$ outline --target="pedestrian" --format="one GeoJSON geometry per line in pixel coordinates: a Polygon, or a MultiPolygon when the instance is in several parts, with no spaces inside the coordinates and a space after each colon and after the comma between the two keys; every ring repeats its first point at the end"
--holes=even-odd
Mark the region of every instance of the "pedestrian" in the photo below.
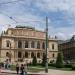
{"type": "Polygon", "coordinates": [[[17,62],[16,67],[16,71],[18,75],[19,73],[19,64],[17,62]]]}
{"type": "Polygon", "coordinates": [[[24,66],[25,65],[21,64],[20,71],[21,71],[21,75],[24,75],[24,66]]]}
{"type": "Polygon", "coordinates": [[[27,64],[24,64],[24,71],[25,75],[27,75],[27,64]]]}

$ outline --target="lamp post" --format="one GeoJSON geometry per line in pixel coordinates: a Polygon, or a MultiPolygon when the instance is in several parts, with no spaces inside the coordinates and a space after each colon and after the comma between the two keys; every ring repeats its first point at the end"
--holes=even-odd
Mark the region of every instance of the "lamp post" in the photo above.
{"type": "Polygon", "coordinates": [[[11,63],[11,55],[12,57],[11,52],[11,41],[10,44],[10,52],[9,59],[11,63]]]}
{"type": "Polygon", "coordinates": [[[45,68],[45,72],[48,73],[48,63],[47,56],[48,44],[48,17],[46,17],[46,54],[45,52],[46,58],[45,68]]]}

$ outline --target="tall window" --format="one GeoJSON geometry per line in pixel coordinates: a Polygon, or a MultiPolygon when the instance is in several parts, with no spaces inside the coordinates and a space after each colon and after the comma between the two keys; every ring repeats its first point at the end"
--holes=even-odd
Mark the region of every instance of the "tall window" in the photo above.
{"type": "Polygon", "coordinates": [[[25,58],[28,58],[28,52],[25,52],[25,58]]]}
{"type": "Polygon", "coordinates": [[[42,49],[45,49],[45,43],[43,41],[42,45],[42,49]]]}
{"type": "Polygon", "coordinates": [[[37,53],[37,58],[40,58],[40,53],[37,53]]]}
{"type": "Polygon", "coordinates": [[[21,58],[22,54],[21,52],[18,52],[18,58],[21,58]]]}
{"type": "Polygon", "coordinates": [[[6,46],[9,47],[10,47],[10,41],[6,41],[6,46]]]}
{"type": "Polygon", "coordinates": [[[22,48],[22,42],[20,41],[18,41],[18,48],[22,48]]]}
{"type": "Polygon", "coordinates": [[[32,59],[34,57],[34,53],[32,51],[31,56],[32,59]]]}
{"type": "Polygon", "coordinates": [[[54,44],[52,44],[52,49],[54,49],[54,44]]]}
{"type": "Polygon", "coordinates": [[[52,56],[54,59],[55,56],[53,52],[52,56]]]}
{"type": "Polygon", "coordinates": [[[25,48],[28,48],[28,41],[25,41],[25,48]]]}
{"type": "Polygon", "coordinates": [[[40,49],[40,42],[38,40],[37,44],[37,48],[40,49]]]}
{"type": "Polygon", "coordinates": [[[35,48],[35,44],[33,40],[31,43],[31,48],[35,48]]]}
{"type": "Polygon", "coordinates": [[[9,52],[6,52],[6,56],[9,57],[9,52]]]}

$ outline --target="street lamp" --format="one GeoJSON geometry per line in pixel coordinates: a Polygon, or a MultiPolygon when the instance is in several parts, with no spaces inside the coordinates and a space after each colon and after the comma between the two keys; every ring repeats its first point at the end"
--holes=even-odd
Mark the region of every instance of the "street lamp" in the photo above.
{"type": "Polygon", "coordinates": [[[45,72],[48,73],[48,63],[47,56],[48,44],[48,17],[46,17],[46,54],[45,52],[46,58],[45,68],[45,72]]]}
{"type": "Polygon", "coordinates": [[[11,52],[11,41],[10,44],[10,50],[9,53],[10,51],[9,59],[11,63],[11,55],[12,57],[11,52]]]}

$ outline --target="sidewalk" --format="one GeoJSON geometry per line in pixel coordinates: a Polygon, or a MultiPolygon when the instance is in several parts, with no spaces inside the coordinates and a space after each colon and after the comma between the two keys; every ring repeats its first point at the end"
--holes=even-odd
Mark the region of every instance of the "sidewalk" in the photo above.
{"type": "MultiPolygon", "coordinates": [[[[48,72],[48,74],[43,71],[41,71],[37,73],[28,72],[28,75],[75,75],[75,71],[65,71],[59,70],[49,69],[48,72]]],[[[9,74],[7,73],[12,74],[16,74],[16,71],[7,70],[3,70],[2,68],[1,72],[4,73],[6,73],[9,74]]]]}
{"type": "MultiPolygon", "coordinates": [[[[6,70],[7,69],[3,69],[2,68],[1,73],[13,74],[16,74],[16,71],[6,70]]],[[[28,75],[49,75],[43,72],[36,73],[28,72],[28,75]]]]}

